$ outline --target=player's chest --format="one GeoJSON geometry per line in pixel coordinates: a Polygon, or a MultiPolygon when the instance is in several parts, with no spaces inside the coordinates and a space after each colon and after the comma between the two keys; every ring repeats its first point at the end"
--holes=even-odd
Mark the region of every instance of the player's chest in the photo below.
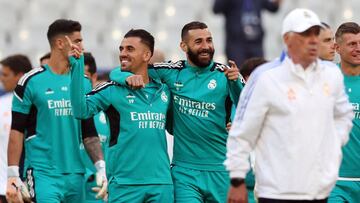
{"type": "Polygon", "coordinates": [[[170,91],[157,90],[155,91],[126,91],[121,93],[119,97],[113,97],[113,101],[110,103],[116,104],[116,108],[122,114],[126,114],[130,115],[133,111],[148,111],[153,112],[153,111],[166,113],[170,102],[170,91]]]}
{"type": "Polygon", "coordinates": [[[36,90],[34,97],[34,104],[37,106],[48,106],[49,108],[53,106],[62,106],[71,107],[70,96],[70,90],[69,83],[65,82],[61,82],[57,83],[53,83],[53,84],[49,83],[45,83],[41,85],[37,85],[36,90]]]}
{"type": "Polygon", "coordinates": [[[223,74],[217,74],[213,73],[203,74],[192,73],[182,74],[181,71],[177,77],[173,77],[171,81],[169,81],[167,85],[169,85],[172,93],[173,94],[181,97],[185,97],[197,100],[210,100],[214,102],[218,101],[221,102],[225,98],[228,93],[227,86],[227,81],[223,74]]]}

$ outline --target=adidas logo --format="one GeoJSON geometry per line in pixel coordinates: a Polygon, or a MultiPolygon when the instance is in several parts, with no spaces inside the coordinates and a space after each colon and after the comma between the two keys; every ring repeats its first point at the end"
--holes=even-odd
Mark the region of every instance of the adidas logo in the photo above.
{"type": "Polygon", "coordinates": [[[128,99],[134,99],[136,97],[134,95],[130,94],[129,94],[125,97],[128,99]]]}
{"type": "Polygon", "coordinates": [[[51,94],[55,93],[54,92],[51,88],[48,88],[45,93],[46,95],[51,94]]]}

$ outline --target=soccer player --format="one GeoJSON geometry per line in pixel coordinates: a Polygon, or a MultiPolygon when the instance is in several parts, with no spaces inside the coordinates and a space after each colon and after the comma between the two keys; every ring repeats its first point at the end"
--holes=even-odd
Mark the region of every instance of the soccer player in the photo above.
{"type": "Polygon", "coordinates": [[[343,158],[340,169],[339,177],[335,187],[330,195],[328,203],[355,203],[360,201],[360,151],[359,153],[360,145],[360,94],[359,90],[360,84],[360,28],[358,24],[354,22],[347,22],[340,25],[336,32],[336,51],[340,56],[341,61],[339,65],[344,76],[345,88],[353,107],[355,113],[355,117],[353,120],[353,126],[348,143],[344,147],[342,151],[343,153],[343,158]]]}
{"type": "MultiPolygon", "coordinates": [[[[182,28],[180,48],[186,53],[187,60],[183,60],[173,63],[159,63],[154,65],[151,73],[164,81],[171,91],[172,95],[174,148],[172,173],[175,191],[175,202],[185,203],[200,202],[225,202],[229,184],[229,176],[223,165],[225,159],[227,134],[226,125],[230,119],[232,103],[236,105],[242,87],[238,69],[234,63],[230,61],[231,67],[213,61],[214,48],[212,35],[206,24],[199,22],[190,22],[182,28]]],[[[127,84],[136,88],[141,87],[143,83],[140,76],[130,74],[116,69],[111,73],[110,78],[122,84],[127,84]]]]}
{"type": "Polygon", "coordinates": [[[243,203],[247,202],[246,186],[243,181],[249,168],[249,155],[251,151],[255,150],[256,159],[255,163],[256,191],[259,203],[296,202],[307,202],[326,203],[331,190],[335,184],[341,159],[341,146],[346,143],[352,126],[351,122],[353,115],[352,109],[345,93],[342,74],[334,64],[318,60],[318,51],[319,35],[321,23],[316,14],[309,9],[294,9],[283,20],[282,35],[287,51],[285,58],[257,68],[252,74],[258,74],[256,83],[251,82],[255,77],[251,76],[245,87],[253,90],[241,94],[240,102],[245,101],[247,103],[240,103],[229,136],[227,146],[227,157],[225,164],[230,173],[232,185],[228,196],[228,202],[243,203]],[[271,67],[264,71],[263,67],[271,67]]]}
{"type": "Polygon", "coordinates": [[[264,58],[260,57],[253,57],[243,61],[245,62],[241,65],[240,70],[241,75],[244,77],[245,81],[247,81],[253,71],[258,67],[263,64],[267,62],[264,58]]]}
{"type": "Polygon", "coordinates": [[[322,26],[320,30],[319,39],[319,58],[323,60],[329,61],[333,61],[334,60],[335,52],[335,46],[334,35],[329,25],[323,22],[322,21],[322,26]]]}
{"type": "MultiPolygon", "coordinates": [[[[76,21],[60,19],[55,21],[49,26],[47,34],[51,50],[51,56],[48,64],[30,71],[20,79],[14,93],[12,111],[12,121],[8,151],[8,165],[7,198],[9,202],[19,202],[18,193],[21,188],[18,169],[19,160],[25,138],[26,159],[28,163],[27,176],[27,183],[32,201],[43,202],[84,202],[84,175],[85,169],[80,158],[80,144],[82,135],[85,148],[94,162],[99,175],[102,179],[101,183],[104,187],[98,195],[104,195],[106,188],[105,164],[98,137],[92,119],[81,121],[74,118],[72,106],[70,100],[70,80],[68,54],[71,48],[64,36],[69,35],[72,42],[82,48],[81,24],[76,21]]],[[[83,77],[81,81],[90,89],[90,82],[83,77]]]]}
{"type": "Polygon", "coordinates": [[[3,85],[4,89],[7,93],[1,96],[0,99],[0,148],[1,152],[0,153],[0,203],[5,203],[6,184],[7,178],[7,152],[8,144],[11,122],[11,106],[13,96],[13,92],[19,79],[27,72],[31,70],[32,66],[30,61],[27,56],[22,55],[18,54],[19,55],[12,55],[5,58],[0,61],[1,66],[0,73],[0,80],[3,85]]]}
{"type": "MultiPolygon", "coordinates": [[[[86,151],[82,146],[81,151],[81,157],[84,163],[86,168],[85,179],[85,203],[96,203],[105,202],[101,199],[97,199],[96,196],[97,191],[100,189],[97,185],[96,169],[86,151]]],[[[107,149],[106,145],[108,145],[108,138],[110,134],[110,131],[106,117],[103,111],[101,111],[93,117],[97,133],[100,139],[101,147],[102,145],[103,154],[106,155],[106,151],[107,149]]],[[[95,87],[98,83],[98,79],[96,62],[94,56],[89,52],[84,52],[84,71],[85,75],[89,78],[92,84],[92,87],[95,87]]],[[[106,161],[106,156],[105,159],[106,161]]]]}
{"type": "MultiPolygon", "coordinates": [[[[123,202],[142,203],[148,202],[169,203],[173,202],[173,186],[170,171],[170,165],[167,151],[165,129],[166,119],[170,98],[170,93],[168,87],[157,80],[148,76],[148,64],[154,49],[154,37],[145,30],[139,29],[126,33],[120,45],[120,61],[122,70],[131,72],[139,75],[143,78],[145,87],[140,90],[134,90],[128,87],[116,85],[113,81],[99,84],[86,98],[83,84],[80,80],[83,74],[83,57],[79,51],[75,51],[74,57],[70,57],[72,68],[71,97],[75,116],[79,118],[88,118],[103,110],[108,117],[111,130],[107,160],[109,183],[109,202],[123,202]]],[[[74,44],[74,50],[79,50],[74,44]]]]}

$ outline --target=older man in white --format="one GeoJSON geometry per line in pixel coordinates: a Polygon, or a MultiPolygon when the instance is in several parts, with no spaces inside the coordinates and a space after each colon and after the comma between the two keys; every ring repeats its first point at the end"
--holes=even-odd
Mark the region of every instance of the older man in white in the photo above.
{"type": "Polygon", "coordinates": [[[336,66],[318,59],[319,49],[319,35],[321,23],[316,14],[307,9],[295,9],[288,14],[283,21],[282,36],[287,49],[287,56],[281,61],[274,62],[259,69],[255,76],[250,77],[250,84],[241,96],[240,102],[233,125],[230,131],[227,146],[227,159],[224,163],[230,172],[231,180],[231,186],[228,197],[228,202],[247,202],[244,178],[249,168],[249,153],[255,149],[256,159],[255,166],[256,186],[255,191],[260,203],[314,202],[325,203],[337,179],[341,158],[341,147],[347,142],[349,133],[351,129],[353,115],[352,108],[344,91],[343,77],[340,71],[336,66]]]}

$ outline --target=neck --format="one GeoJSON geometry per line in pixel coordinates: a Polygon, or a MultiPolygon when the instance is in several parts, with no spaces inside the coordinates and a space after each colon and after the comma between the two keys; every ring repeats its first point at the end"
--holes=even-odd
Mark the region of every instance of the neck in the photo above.
{"type": "Polygon", "coordinates": [[[359,76],[360,74],[360,65],[355,65],[348,63],[344,61],[341,61],[340,65],[341,67],[342,72],[346,75],[353,76],[359,76]]]}
{"type": "Polygon", "coordinates": [[[187,59],[188,64],[193,67],[198,67],[198,66],[194,64],[191,60],[187,59]]]}
{"type": "Polygon", "coordinates": [[[134,75],[141,75],[143,78],[144,83],[147,84],[149,83],[148,69],[147,64],[145,68],[145,66],[141,68],[134,71],[133,72],[134,75]]]}
{"type": "Polygon", "coordinates": [[[205,66],[199,66],[193,63],[191,60],[187,59],[187,62],[190,66],[195,67],[202,69],[206,68],[210,65],[212,61],[207,65],[205,66]]]}
{"type": "Polygon", "coordinates": [[[69,63],[68,58],[58,53],[54,52],[52,52],[50,57],[49,62],[48,64],[53,72],[57,74],[66,74],[69,70],[69,63]]]}

